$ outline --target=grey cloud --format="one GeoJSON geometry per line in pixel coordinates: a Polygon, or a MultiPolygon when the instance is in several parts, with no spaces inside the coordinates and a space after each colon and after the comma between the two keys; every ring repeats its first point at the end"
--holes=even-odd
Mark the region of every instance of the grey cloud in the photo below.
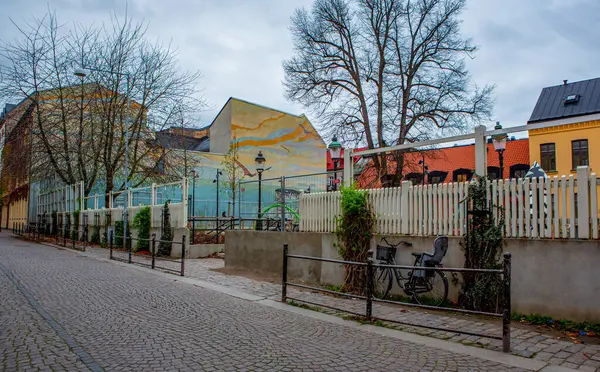
{"type": "MultiPolygon", "coordinates": [[[[208,124],[229,96],[236,96],[265,105],[296,113],[308,111],[299,105],[285,100],[281,83],[283,79],[281,62],[292,55],[289,19],[295,9],[300,6],[309,7],[313,0],[129,0],[127,4],[128,14],[138,21],[146,20],[149,24],[148,36],[151,40],[160,39],[178,49],[182,68],[202,71],[204,94],[212,109],[202,114],[202,124],[208,124]]],[[[470,0],[463,16],[463,31],[480,49],[475,58],[467,62],[477,85],[497,84],[496,118],[507,125],[521,125],[527,121],[541,89],[545,86],[559,84],[563,79],[578,80],[600,76],[597,62],[600,58],[599,42],[600,38],[600,2],[596,0],[574,0],[570,1],[548,0],[470,0]]],[[[62,23],[69,24],[76,21],[83,23],[108,21],[111,11],[122,17],[125,12],[125,2],[118,0],[4,0],[0,17],[0,39],[12,39],[17,33],[9,21],[9,16],[19,22],[32,16],[44,14],[48,7],[56,10],[62,23]]]]}

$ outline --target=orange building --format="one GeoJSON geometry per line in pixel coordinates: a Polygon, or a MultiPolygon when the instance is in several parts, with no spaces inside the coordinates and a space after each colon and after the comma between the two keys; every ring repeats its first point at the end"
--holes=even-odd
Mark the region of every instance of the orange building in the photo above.
{"type": "MultiPolygon", "coordinates": [[[[475,158],[474,145],[470,144],[429,150],[408,152],[404,156],[403,180],[409,180],[416,184],[426,183],[431,184],[470,180],[475,172],[475,158]]],[[[529,140],[511,138],[507,142],[504,154],[504,164],[503,179],[524,177],[530,167],[529,148],[529,140]]],[[[380,187],[381,183],[376,174],[376,169],[372,166],[366,166],[357,179],[361,187],[366,188],[380,187]]],[[[500,173],[499,158],[492,144],[488,142],[487,147],[488,178],[497,179],[500,173]]],[[[393,170],[396,166],[395,161],[391,159],[388,163],[388,169],[393,170]]]]}

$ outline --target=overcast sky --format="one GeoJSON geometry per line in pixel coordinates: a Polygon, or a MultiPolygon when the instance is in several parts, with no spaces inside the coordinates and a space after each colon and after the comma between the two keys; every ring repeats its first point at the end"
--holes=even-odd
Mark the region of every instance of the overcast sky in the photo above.
{"type": "MultiPolygon", "coordinates": [[[[292,55],[291,37],[288,30],[290,18],[295,8],[310,6],[311,0],[129,0],[129,14],[135,19],[149,22],[148,37],[172,43],[179,50],[181,66],[186,69],[201,70],[204,95],[211,109],[202,115],[202,124],[208,124],[230,96],[236,97],[296,114],[307,111],[300,105],[289,102],[283,97],[282,83],[283,79],[282,61],[292,55]]],[[[495,118],[507,126],[526,124],[542,87],[560,84],[564,78],[573,81],[600,77],[600,0],[470,0],[463,16],[463,33],[481,48],[469,65],[476,84],[497,84],[495,118]]],[[[57,11],[59,21],[68,25],[74,21],[100,23],[108,19],[112,10],[122,16],[125,11],[125,0],[2,0],[0,8],[0,39],[12,39],[18,35],[10,19],[20,23],[45,13],[49,8],[57,11]]]]}

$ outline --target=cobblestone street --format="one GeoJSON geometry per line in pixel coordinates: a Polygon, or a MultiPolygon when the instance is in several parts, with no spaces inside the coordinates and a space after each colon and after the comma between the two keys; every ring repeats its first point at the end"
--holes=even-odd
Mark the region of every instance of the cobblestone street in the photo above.
{"type": "Polygon", "coordinates": [[[487,371],[520,370],[460,353],[454,353],[292,313],[173,280],[168,277],[102,261],[69,251],[21,241],[2,232],[0,239],[0,368],[4,371],[29,370],[115,370],[119,371],[230,370],[366,370],[487,371]]]}
{"type": "MultiPolygon", "coordinates": [[[[497,320],[490,322],[483,322],[479,318],[457,317],[450,313],[439,314],[428,311],[408,309],[404,307],[384,304],[373,304],[373,315],[385,319],[391,319],[413,325],[393,326],[401,330],[437,338],[499,351],[502,349],[501,341],[485,337],[469,336],[455,333],[451,330],[460,330],[490,335],[501,336],[501,322],[497,320]],[[438,331],[416,327],[418,325],[434,326],[446,329],[448,331],[438,331]]],[[[511,354],[570,368],[591,372],[600,371],[600,345],[575,344],[564,338],[560,339],[541,332],[512,327],[511,354]]],[[[193,277],[267,298],[274,299],[281,299],[281,285],[277,283],[251,279],[246,277],[224,274],[212,269],[220,269],[224,267],[223,259],[208,259],[186,260],[186,276],[193,277]]],[[[356,313],[364,313],[364,302],[304,291],[289,287],[288,295],[311,302],[339,308],[356,313]]],[[[98,257],[106,258],[108,254],[107,249],[88,248],[88,253],[98,257]]],[[[177,264],[168,262],[161,265],[170,265],[172,269],[177,269],[177,264]]],[[[125,253],[119,253],[121,258],[126,258],[125,253]]],[[[324,312],[335,313],[324,308],[324,312]]],[[[144,259],[136,256],[136,260],[144,259]]]]}

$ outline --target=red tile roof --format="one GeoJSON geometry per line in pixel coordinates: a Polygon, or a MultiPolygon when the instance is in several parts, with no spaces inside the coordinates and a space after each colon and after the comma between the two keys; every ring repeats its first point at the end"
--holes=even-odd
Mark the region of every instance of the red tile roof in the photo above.
{"type": "MultiPolygon", "coordinates": [[[[405,153],[405,164],[404,175],[412,172],[421,173],[423,168],[417,162],[425,157],[425,163],[428,167],[429,172],[437,171],[448,172],[445,182],[452,182],[452,172],[457,169],[465,169],[474,170],[475,166],[474,145],[464,145],[419,152],[405,153]]],[[[510,166],[518,164],[530,165],[529,152],[529,144],[528,139],[520,139],[507,142],[504,154],[504,170],[503,178],[510,178],[510,166]]],[[[488,166],[499,167],[499,158],[491,142],[487,147],[488,154],[487,158],[488,166]]],[[[360,185],[372,184],[376,171],[372,168],[364,171],[360,178],[360,185]]],[[[392,174],[396,163],[392,160],[388,162],[388,168],[392,174]]]]}

